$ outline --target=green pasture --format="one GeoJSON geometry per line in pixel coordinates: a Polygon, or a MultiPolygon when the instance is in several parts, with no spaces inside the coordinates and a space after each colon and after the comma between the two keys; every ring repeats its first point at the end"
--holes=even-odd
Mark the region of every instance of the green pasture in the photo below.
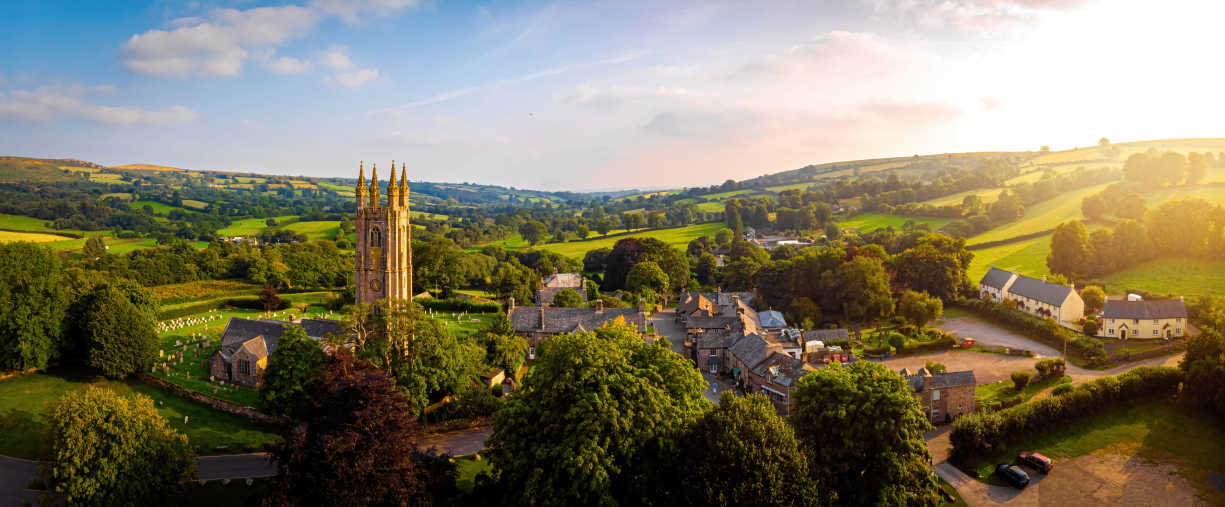
{"type": "Polygon", "coordinates": [[[998,200],[999,194],[1005,189],[1001,188],[994,188],[990,189],[976,189],[958,193],[922,202],[925,204],[930,204],[934,206],[953,205],[958,205],[962,203],[965,197],[972,195],[978,195],[984,204],[988,204],[998,200]]]}
{"type": "Polygon", "coordinates": [[[1014,269],[1023,274],[1036,277],[1049,274],[1045,259],[1050,252],[1050,236],[1044,236],[1038,238],[972,251],[974,256],[966,273],[972,282],[977,283],[993,264],[997,268],[1010,271],[1014,269]]]}
{"type": "Polygon", "coordinates": [[[967,239],[967,244],[975,244],[1003,240],[1052,229],[1062,222],[1069,220],[1084,218],[1081,209],[1081,203],[1084,197],[1100,192],[1109,185],[1103,184],[1096,186],[1078,189],[1060,194],[1053,198],[1028,207],[1021,218],[990,230],[982,234],[967,239]]]}
{"type": "Polygon", "coordinates": [[[1160,294],[1170,294],[1186,296],[1204,295],[1225,296],[1225,262],[1172,257],[1153,260],[1112,274],[1101,279],[1109,293],[1119,293],[1127,289],[1138,289],[1160,294]]]}
{"type": "Polygon", "coordinates": [[[335,240],[339,233],[339,221],[309,221],[305,222],[295,222],[283,227],[286,229],[305,234],[310,241],[323,240],[335,240]]]}
{"type": "Polygon", "coordinates": [[[162,203],[153,201],[142,200],[140,201],[135,201],[129,204],[130,209],[137,211],[142,210],[145,205],[150,206],[155,214],[165,215],[176,209],[191,213],[195,211],[184,208],[180,208],[162,203]]]}
{"type": "Polygon", "coordinates": [[[601,248],[611,248],[617,241],[628,237],[649,238],[654,238],[665,242],[672,246],[683,249],[694,239],[704,236],[712,236],[725,225],[717,222],[712,223],[693,225],[679,228],[652,230],[645,230],[627,235],[594,239],[590,240],[540,245],[537,248],[554,252],[568,257],[581,259],[588,251],[601,248]]]}
{"type": "Polygon", "coordinates": [[[722,213],[725,209],[727,203],[720,201],[708,201],[695,204],[695,208],[700,211],[707,213],[722,213]]]}
{"type": "Polygon", "coordinates": [[[816,183],[815,181],[806,181],[797,183],[767,187],[766,190],[774,192],[780,192],[788,190],[797,189],[804,190],[816,183]]]}
{"type": "Polygon", "coordinates": [[[756,192],[754,189],[744,189],[740,190],[737,190],[704,195],[703,197],[710,200],[724,199],[730,197],[739,196],[756,192]]]}
{"type": "Polygon", "coordinates": [[[913,221],[918,224],[928,224],[932,230],[936,230],[952,221],[952,219],[927,217],[911,217],[873,213],[861,213],[840,223],[840,227],[858,229],[865,232],[877,229],[890,227],[900,230],[906,222],[913,221]]]}
{"type": "MultiPolygon", "coordinates": [[[[266,222],[267,218],[251,218],[233,221],[230,226],[218,230],[218,235],[223,236],[249,236],[259,234],[263,229],[267,228],[266,222]]],[[[297,216],[280,216],[274,218],[279,225],[297,219],[297,216]]]]}

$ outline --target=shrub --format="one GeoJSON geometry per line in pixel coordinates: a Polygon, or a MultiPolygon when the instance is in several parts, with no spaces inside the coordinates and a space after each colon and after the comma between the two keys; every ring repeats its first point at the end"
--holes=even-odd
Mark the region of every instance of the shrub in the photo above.
{"type": "Polygon", "coordinates": [[[924,342],[911,341],[906,347],[906,351],[911,352],[916,352],[938,350],[946,350],[952,348],[956,345],[956,340],[952,336],[942,335],[939,338],[924,342]]]}
{"type": "Polygon", "coordinates": [[[1083,330],[1085,334],[1091,336],[1095,336],[1099,330],[1099,326],[1096,320],[1089,319],[1085,322],[1083,326],[1083,330]]]}
{"type": "Polygon", "coordinates": [[[950,434],[950,441],[953,447],[951,457],[956,460],[963,461],[995,453],[998,448],[1007,446],[1011,440],[1021,438],[1078,418],[1116,407],[1122,402],[1176,394],[1184,377],[1180,369],[1169,367],[1144,366],[1116,376],[1103,377],[1077,387],[1065,384],[1056,388],[1057,396],[1040,399],[998,412],[970,414],[957,419],[950,434]]]}
{"type": "Polygon", "coordinates": [[[1040,377],[1045,377],[1052,374],[1057,374],[1062,375],[1066,368],[1066,361],[1062,358],[1049,358],[1040,360],[1035,363],[1035,368],[1038,372],[1040,377]]]}
{"type": "Polygon", "coordinates": [[[1011,378],[1014,384],[1015,390],[1019,392],[1024,390],[1029,383],[1032,376],[1029,372],[1023,371],[1019,371],[1011,373],[1011,378]]]}
{"type": "MultiPolygon", "coordinates": [[[[225,304],[237,308],[263,311],[265,308],[265,303],[258,297],[243,297],[241,298],[232,298],[225,301],[225,304]]],[[[289,307],[290,302],[286,300],[278,298],[278,305],[272,308],[273,311],[283,310],[289,307]]]]}
{"type": "Polygon", "coordinates": [[[1056,386],[1052,393],[1057,396],[1063,395],[1072,392],[1075,387],[1071,384],[1061,384],[1056,386]]]}
{"type": "Polygon", "coordinates": [[[925,364],[925,368],[928,372],[933,373],[947,373],[947,367],[945,364],[928,360],[925,364]]]}
{"type": "Polygon", "coordinates": [[[889,335],[888,342],[891,347],[898,351],[902,351],[905,347],[906,340],[904,336],[899,333],[894,332],[889,335]]]}

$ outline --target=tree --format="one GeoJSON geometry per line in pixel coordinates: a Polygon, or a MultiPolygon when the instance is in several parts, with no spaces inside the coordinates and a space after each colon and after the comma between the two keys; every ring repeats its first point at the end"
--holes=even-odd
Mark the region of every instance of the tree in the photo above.
{"type": "Polygon", "coordinates": [[[808,466],[804,454],[800,452],[794,430],[778,415],[772,403],[762,394],[738,396],[725,390],[717,407],[703,415],[681,436],[676,465],[667,467],[674,477],[702,478],[677,481],[674,490],[675,498],[656,498],[657,502],[684,505],[744,505],[775,506],[810,505],[818,503],[816,488],[808,476],[808,466]]]}
{"type": "Polygon", "coordinates": [[[698,259],[697,265],[695,269],[698,283],[704,286],[709,286],[714,284],[716,280],[718,269],[718,261],[716,257],[708,252],[704,252],[698,259]]]}
{"type": "Polygon", "coordinates": [[[1102,137],[1101,139],[1100,137],[1098,144],[1102,147],[1107,147],[1111,144],[1108,138],[1104,137],[1102,137]]]}
{"type": "Polygon", "coordinates": [[[1014,389],[1018,392],[1023,391],[1027,386],[1032,378],[1032,374],[1026,371],[1016,371],[1011,374],[1011,379],[1014,384],[1014,389]]]}
{"type": "Polygon", "coordinates": [[[498,263],[490,278],[490,289],[499,299],[506,300],[513,297],[518,305],[531,303],[535,285],[539,283],[536,273],[520,264],[518,260],[513,259],[498,263]]]}
{"type": "Polygon", "coordinates": [[[1115,216],[1121,219],[1128,219],[1138,221],[1143,220],[1147,209],[1144,196],[1134,191],[1129,191],[1120,198],[1114,199],[1114,212],[1115,216]]]}
{"type": "Polygon", "coordinates": [[[731,229],[725,227],[718,230],[715,236],[715,244],[719,246],[729,246],[735,236],[731,229]]]}
{"type": "Polygon", "coordinates": [[[899,299],[896,311],[916,327],[923,328],[928,323],[937,319],[942,315],[943,307],[942,301],[925,293],[906,290],[899,299]]]}
{"type": "Polygon", "coordinates": [[[500,368],[504,370],[508,377],[514,376],[525,361],[529,348],[528,342],[523,338],[512,333],[506,334],[500,334],[487,331],[481,336],[480,341],[486,352],[485,363],[493,368],[500,368]]]}
{"type": "Polygon", "coordinates": [[[105,283],[95,287],[71,305],[73,316],[70,333],[89,366],[98,370],[109,378],[122,378],[145,369],[150,365],[157,350],[157,340],[154,317],[150,308],[137,306],[125,291],[112,284],[105,283]]]}
{"type": "Polygon", "coordinates": [[[1100,220],[1109,209],[1109,204],[1104,195],[1099,193],[1087,196],[1082,199],[1082,212],[1086,218],[1093,220],[1100,220]]]}
{"type": "Polygon", "coordinates": [[[583,300],[581,295],[575,290],[568,287],[557,292],[554,297],[552,304],[553,307],[568,308],[580,308],[583,304],[583,300]]]}
{"type": "Polygon", "coordinates": [[[82,390],[68,391],[51,411],[52,461],[47,464],[50,490],[57,503],[72,505],[157,505],[166,503],[166,498],[176,498],[184,483],[195,479],[195,459],[185,436],[173,430],[157,412],[151,399],[141,395],[122,396],[111,390],[92,386],[82,390]]]}
{"type": "Polygon", "coordinates": [[[259,392],[259,403],[262,410],[274,414],[295,416],[310,404],[310,397],[325,366],[325,354],[317,342],[309,337],[300,325],[287,326],[278,342],[277,347],[268,357],[268,363],[259,392]]]}
{"type": "Polygon", "coordinates": [[[669,283],[668,277],[659,266],[657,263],[646,261],[635,265],[630,270],[626,279],[626,289],[637,294],[645,289],[649,289],[657,293],[662,293],[667,290],[669,283]]]}
{"type": "Polygon", "coordinates": [[[1178,367],[1185,373],[1184,391],[1195,401],[1219,416],[1225,416],[1225,338],[1218,329],[1206,328],[1198,336],[1193,336],[1188,340],[1186,352],[1178,367]]]}
{"type": "Polygon", "coordinates": [[[825,296],[837,302],[829,306],[841,307],[844,316],[848,321],[874,320],[892,313],[894,308],[889,279],[880,260],[873,257],[859,256],[838,266],[831,275],[822,277],[822,283],[826,288],[825,296]]]}
{"type": "Polygon", "coordinates": [[[548,227],[540,221],[532,220],[520,225],[519,230],[521,235],[530,245],[534,246],[540,243],[548,232],[548,227]]]}
{"type": "Polygon", "coordinates": [[[282,308],[283,301],[279,297],[275,288],[271,285],[267,285],[260,291],[259,299],[267,313],[282,308]]]}
{"type": "Polygon", "coordinates": [[[1165,182],[1173,185],[1181,182],[1187,173],[1187,159],[1182,154],[1175,152],[1166,152],[1161,155],[1159,160],[1161,175],[1165,182]]]}
{"type": "Polygon", "coordinates": [[[1085,275],[1091,271],[1092,256],[1090,252],[1088,234],[1087,230],[1081,222],[1073,220],[1063,223],[1056,227],[1051,240],[1051,251],[1047,257],[1047,266],[1054,273],[1062,274],[1070,278],[1076,278],[1085,275]]]}
{"type": "Polygon", "coordinates": [[[842,505],[892,504],[897,505],[935,505],[940,502],[924,435],[931,427],[918,400],[914,398],[906,380],[882,364],[859,360],[847,367],[824,368],[804,375],[798,382],[789,419],[800,441],[801,450],[808,458],[810,475],[824,493],[831,496],[834,503],[842,505]],[[870,429],[863,424],[870,420],[870,429]]]}
{"type": "Polygon", "coordinates": [[[274,445],[271,453],[278,470],[271,503],[285,505],[328,505],[419,504],[428,503],[427,474],[422,465],[415,446],[418,431],[411,404],[385,372],[367,362],[355,359],[346,349],[340,348],[328,361],[323,375],[315,385],[301,422],[292,427],[284,441],[274,445]]]}
{"type": "Polygon", "coordinates": [[[842,230],[836,223],[832,222],[827,222],[824,228],[824,232],[827,238],[831,241],[837,240],[841,238],[842,234],[842,230]]]}
{"type": "Polygon", "coordinates": [[[1200,183],[1206,175],[1207,165],[1203,154],[1192,152],[1188,154],[1185,180],[1188,185],[1192,185],[1200,183]]]}
{"type": "Polygon", "coordinates": [[[82,257],[86,260],[95,260],[103,257],[106,253],[106,246],[101,237],[99,236],[94,236],[87,239],[82,249],[82,257]]]}
{"type": "Polygon", "coordinates": [[[932,237],[947,239],[942,248],[938,248],[930,242],[926,242],[897,254],[890,263],[896,275],[894,279],[897,283],[916,291],[924,292],[945,301],[954,302],[965,287],[971,285],[965,273],[970,255],[964,245],[964,239],[959,238],[952,240],[942,235],[933,234],[932,237]]]}
{"type": "Polygon", "coordinates": [[[22,370],[30,368],[45,368],[48,362],[59,355],[63,342],[62,323],[67,305],[68,293],[60,260],[48,249],[29,242],[0,243],[0,301],[5,311],[0,311],[0,370],[22,370]]]}
{"type": "Polygon", "coordinates": [[[1091,336],[1095,336],[1100,329],[1098,322],[1094,319],[1090,318],[1085,321],[1083,325],[1083,331],[1086,335],[1091,336]]]}
{"type": "Polygon", "coordinates": [[[945,364],[928,360],[925,364],[925,368],[928,372],[933,374],[940,373],[947,373],[947,367],[945,364]]]}
{"type": "Polygon", "coordinates": [[[1101,287],[1097,286],[1087,286],[1080,290],[1080,295],[1085,305],[1085,313],[1089,315],[1096,314],[1097,311],[1102,309],[1105,301],[1105,293],[1101,287]]]}
{"type": "Polygon", "coordinates": [[[583,505],[642,502],[644,485],[673,476],[655,477],[646,470],[676,451],[676,431],[710,407],[701,394],[708,388],[700,374],[681,357],[662,345],[643,342],[635,329],[619,319],[610,326],[593,331],[558,335],[540,345],[537,359],[519,394],[512,397],[493,415],[493,434],[486,443],[501,501],[518,505],[583,505]]]}

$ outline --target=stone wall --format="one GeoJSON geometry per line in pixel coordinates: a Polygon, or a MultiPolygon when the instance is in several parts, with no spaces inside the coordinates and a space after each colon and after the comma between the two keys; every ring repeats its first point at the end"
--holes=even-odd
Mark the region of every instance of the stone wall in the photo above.
{"type": "Polygon", "coordinates": [[[258,411],[250,407],[245,407],[196,392],[144,373],[136,373],[137,378],[143,382],[186,399],[203,404],[220,411],[240,416],[255,422],[278,425],[285,423],[283,419],[271,416],[258,411]]]}

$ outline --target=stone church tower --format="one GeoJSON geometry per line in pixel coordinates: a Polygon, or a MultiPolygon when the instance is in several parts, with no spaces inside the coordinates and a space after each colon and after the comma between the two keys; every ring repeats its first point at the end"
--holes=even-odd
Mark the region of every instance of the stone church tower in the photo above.
{"type": "Polygon", "coordinates": [[[372,175],[368,188],[364,179],[364,168],[359,164],[359,180],[356,190],[355,244],[356,266],[356,279],[355,298],[357,303],[373,303],[380,299],[391,299],[410,300],[412,296],[411,228],[409,206],[409,191],[406,178],[406,171],[403,164],[400,182],[396,182],[393,161],[386,205],[381,204],[376,165],[372,165],[372,175]]]}

